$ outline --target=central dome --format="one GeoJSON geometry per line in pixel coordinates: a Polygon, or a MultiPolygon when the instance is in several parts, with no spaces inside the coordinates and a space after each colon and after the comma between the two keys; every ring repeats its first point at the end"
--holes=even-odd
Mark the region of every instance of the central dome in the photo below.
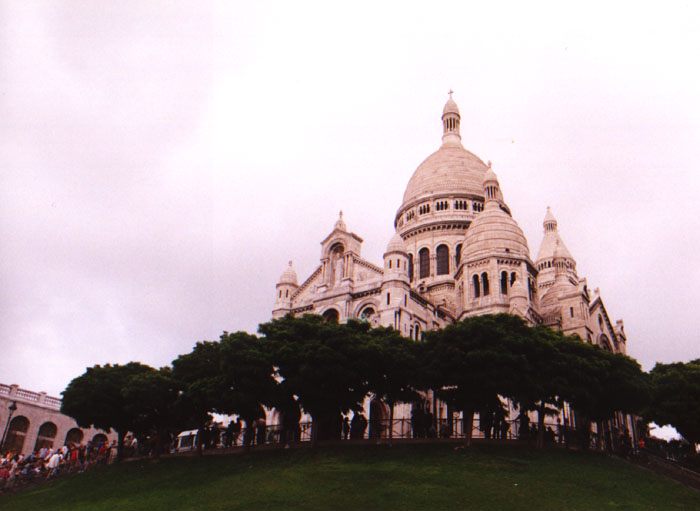
{"type": "Polygon", "coordinates": [[[465,149],[459,144],[453,143],[449,145],[445,144],[423,161],[413,174],[407,185],[403,198],[403,205],[422,197],[444,193],[452,193],[472,195],[481,197],[483,192],[482,183],[488,167],[480,158],[465,149]]]}
{"type": "Polygon", "coordinates": [[[415,171],[409,181],[404,194],[402,208],[408,206],[414,201],[422,199],[429,199],[434,196],[447,195],[458,197],[469,197],[482,198],[482,183],[487,167],[482,160],[472,153],[463,148],[461,141],[460,128],[461,117],[457,106],[452,97],[452,90],[443,110],[442,119],[443,129],[442,144],[440,148],[425,159],[415,171]]]}

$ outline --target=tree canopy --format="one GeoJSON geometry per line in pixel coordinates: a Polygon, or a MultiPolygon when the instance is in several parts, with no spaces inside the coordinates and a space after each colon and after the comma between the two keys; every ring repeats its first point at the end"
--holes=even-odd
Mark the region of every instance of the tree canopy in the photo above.
{"type": "Polygon", "coordinates": [[[470,441],[474,413],[501,409],[501,398],[509,398],[522,412],[537,411],[539,430],[543,434],[544,417],[567,402],[588,421],[606,421],[617,411],[638,413],[653,395],[648,415],[659,423],[672,423],[691,442],[699,438],[700,363],[656,365],[649,380],[636,361],[622,354],[615,354],[545,327],[530,327],[519,317],[504,314],[473,317],[439,330],[425,332],[423,343],[410,340],[391,328],[370,328],[368,323],[353,321],[343,324],[324,321],[320,316],[286,317],[259,325],[260,337],[243,332],[223,333],[218,341],[198,341],[190,352],[177,357],[170,366],[159,370],[134,362],[124,365],[95,366],[71,382],[64,392],[62,411],[75,418],[81,426],[94,425],[106,430],[115,429],[122,438],[129,431],[165,437],[179,428],[204,428],[214,412],[240,416],[249,425],[265,415],[264,407],[275,408],[283,414],[286,427],[293,429],[302,409],[313,418],[312,439],[340,438],[341,414],[362,410],[367,395],[388,404],[392,420],[395,403],[412,402],[432,391],[452,409],[464,412],[466,441],[470,441]]]}
{"type": "Polygon", "coordinates": [[[87,369],[84,374],[72,380],[62,394],[61,412],[75,419],[79,426],[84,427],[94,426],[107,431],[114,429],[118,435],[118,458],[121,458],[123,438],[130,431],[137,427],[138,415],[124,390],[128,385],[131,378],[153,371],[151,367],[135,362],[131,362],[125,365],[96,365],[87,369]]]}
{"type": "Polygon", "coordinates": [[[700,359],[696,359],[686,363],[677,362],[669,364],[657,363],[650,373],[651,381],[651,397],[650,404],[645,416],[660,425],[672,425],[688,441],[694,444],[700,443],[700,359]]]}

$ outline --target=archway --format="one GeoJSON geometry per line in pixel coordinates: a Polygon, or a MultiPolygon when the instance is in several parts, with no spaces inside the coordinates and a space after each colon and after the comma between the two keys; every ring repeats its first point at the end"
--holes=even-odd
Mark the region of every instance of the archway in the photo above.
{"type": "Polygon", "coordinates": [[[108,440],[106,435],[101,433],[97,433],[92,439],[92,444],[95,445],[99,445],[100,443],[105,444],[108,440]]]}
{"type": "Polygon", "coordinates": [[[345,271],[344,248],[342,244],[338,243],[332,246],[329,252],[328,270],[327,268],[328,276],[328,281],[329,287],[340,284],[344,276],[345,271]]]}
{"type": "Polygon", "coordinates": [[[57,427],[54,423],[50,422],[45,422],[40,426],[34,448],[34,452],[43,448],[51,449],[54,445],[54,440],[56,436],[57,432],[57,427]]]}
{"type": "Polygon", "coordinates": [[[377,399],[373,399],[370,401],[369,412],[369,438],[377,438],[386,437],[388,434],[388,430],[391,426],[389,422],[390,413],[389,408],[385,403],[377,399]]]}
{"type": "Polygon", "coordinates": [[[337,310],[335,309],[330,309],[326,311],[325,311],[322,316],[325,322],[334,323],[338,323],[339,321],[339,314],[337,310]]]}
{"type": "Polygon", "coordinates": [[[359,318],[361,321],[372,322],[373,319],[376,313],[374,307],[370,305],[371,306],[366,306],[360,311],[359,318]]]}
{"type": "Polygon", "coordinates": [[[84,435],[82,430],[78,428],[73,428],[68,431],[66,435],[64,444],[67,445],[71,444],[76,445],[80,445],[83,439],[84,435]]]}
{"type": "Polygon", "coordinates": [[[16,416],[10,423],[4,446],[4,452],[12,451],[17,453],[21,453],[24,445],[25,439],[30,423],[28,419],[24,416],[16,416]]]}

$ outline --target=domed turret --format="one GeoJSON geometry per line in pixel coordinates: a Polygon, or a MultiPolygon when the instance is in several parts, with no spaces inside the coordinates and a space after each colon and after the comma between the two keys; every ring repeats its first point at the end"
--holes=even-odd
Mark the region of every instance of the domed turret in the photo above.
{"type": "Polygon", "coordinates": [[[282,274],[279,281],[280,284],[290,284],[296,286],[298,285],[297,275],[293,267],[292,261],[289,261],[289,265],[282,274]]]}
{"type": "Polygon", "coordinates": [[[399,280],[407,284],[408,282],[408,257],[405,245],[401,236],[397,233],[391,239],[384,254],[384,273],[383,280],[386,282],[392,280],[399,280]]]}
{"type": "Polygon", "coordinates": [[[292,261],[289,261],[289,265],[282,274],[278,283],[276,286],[277,294],[274,308],[273,309],[273,318],[279,318],[290,312],[292,308],[292,297],[294,293],[298,288],[298,282],[296,273],[292,265],[292,261]]]}
{"type": "Polygon", "coordinates": [[[509,307],[509,313],[523,317],[526,317],[528,306],[528,293],[522,280],[517,279],[510,288],[509,307]]]}
{"type": "Polygon", "coordinates": [[[550,282],[555,278],[555,251],[558,251],[559,257],[563,259],[563,263],[566,270],[573,278],[577,278],[576,273],[576,262],[562,240],[558,231],[558,223],[548,206],[543,223],[544,235],[536,260],[536,265],[539,272],[538,279],[538,285],[550,282]]]}
{"type": "Polygon", "coordinates": [[[397,232],[392,238],[387,246],[385,253],[387,254],[396,252],[397,253],[406,254],[406,247],[404,242],[401,236],[397,232]]]}
{"type": "Polygon", "coordinates": [[[514,256],[529,257],[529,250],[526,239],[522,230],[514,219],[502,209],[499,201],[500,193],[500,187],[494,171],[490,167],[484,177],[483,183],[484,195],[486,200],[484,211],[477,216],[467,231],[465,239],[466,249],[463,253],[463,259],[470,260],[490,254],[500,254],[509,253],[514,256]]]}

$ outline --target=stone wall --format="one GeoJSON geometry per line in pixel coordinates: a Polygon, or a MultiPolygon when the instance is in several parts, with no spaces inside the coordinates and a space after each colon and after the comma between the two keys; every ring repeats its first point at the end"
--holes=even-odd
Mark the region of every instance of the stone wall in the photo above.
{"type": "Polygon", "coordinates": [[[20,388],[16,385],[10,385],[0,384],[0,428],[0,433],[7,431],[3,452],[10,450],[15,450],[23,454],[27,454],[44,445],[56,448],[64,445],[70,431],[72,442],[76,444],[85,444],[97,435],[104,435],[110,443],[118,438],[114,431],[108,433],[94,428],[79,428],[75,420],[65,415],[60,412],[61,399],[49,396],[45,392],[38,393],[20,388]],[[11,418],[9,408],[14,401],[17,407],[11,418]],[[22,431],[26,425],[26,431],[22,431]]]}

